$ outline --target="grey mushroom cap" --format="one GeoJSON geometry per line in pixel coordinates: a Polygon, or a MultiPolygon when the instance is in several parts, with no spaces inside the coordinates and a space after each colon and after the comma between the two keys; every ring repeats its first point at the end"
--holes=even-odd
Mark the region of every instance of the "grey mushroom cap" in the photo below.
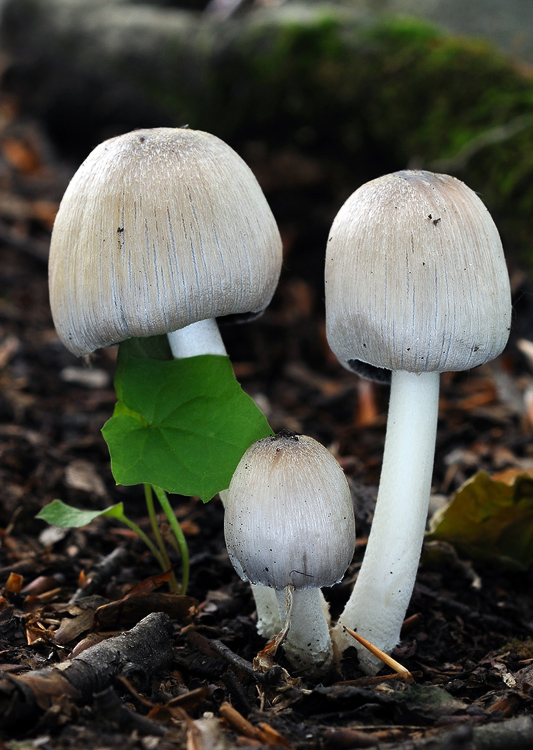
{"type": "Polygon", "coordinates": [[[227,144],[211,134],[187,129],[159,128],[131,132],[101,143],[85,160],[72,179],[61,202],[52,233],[49,272],[50,300],[56,331],[66,347],[78,356],[129,338],[168,333],[198,321],[221,316],[257,314],[264,310],[274,294],[281,268],[281,241],[276,222],[258,183],[248,166],[227,144]]]}
{"type": "Polygon", "coordinates": [[[476,194],[457,178],[425,171],[400,171],[366,183],[352,194],[334,220],[328,242],[325,272],[327,337],[332,350],[347,369],[381,368],[414,372],[436,372],[466,370],[489,361],[502,352],[508,339],[511,319],[511,299],[509,278],[500,237],[489,212],[476,194]]]}
{"type": "Polygon", "coordinates": [[[281,433],[254,443],[243,456],[233,476],[225,501],[225,537],[230,558],[241,579],[280,590],[291,584],[296,588],[319,588],[333,585],[341,580],[353,556],[355,541],[355,524],[351,494],[346,478],[338,462],[326,448],[312,438],[291,433],[281,433]]]}

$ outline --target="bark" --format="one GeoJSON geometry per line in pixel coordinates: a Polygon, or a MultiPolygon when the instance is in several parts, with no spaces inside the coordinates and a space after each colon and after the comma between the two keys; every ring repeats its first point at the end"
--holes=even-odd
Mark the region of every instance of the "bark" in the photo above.
{"type": "Polygon", "coordinates": [[[17,723],[67,697],[79,704],[86,702],[95,694],[105,689],[120,675],[126,675],[130,681],[144,682],[155,673],[172,665],[173,653],[171,638],[172,628],[170,619],[162,613],[152,613],[127,632],[121,633],[85,650],[78,656],[47,669],[37,670],[16,676],[5,677],[0,680],[0,726],[9,726],[17,723]]]}

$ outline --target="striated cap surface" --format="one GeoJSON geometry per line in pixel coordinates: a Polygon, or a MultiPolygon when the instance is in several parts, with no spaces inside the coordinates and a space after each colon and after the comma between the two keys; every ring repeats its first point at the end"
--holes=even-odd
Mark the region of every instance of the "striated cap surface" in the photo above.
{"type": "Polygon", "coordinates": [[[211,134],[187,129],[159,128],[131,132],[101,143],[85,160],[72,179],[61,202],[52,234],[49,271],[50,301],[56,329],[65,346],[78,356],[126,339],[172,332],[199,320],[234,314],[259,314],[271,302],[281,270],[281,241],[277,225],[260,187],[248,166],[227,144],[211,134]]]}
{"type": "Polygon", "coordinates": [[[334,221],[328,242],[325,273],[327,338],[332,349],[343,365],[349,369],[364,370],[363,363],[374,368],[420,372],[465,370],[488,361],[500,354],[508,340],[511,316],[511,302],[509,278],[499,234],[485,206],[475,193],[457,178],[423,171],[402,171],[381,177],[362,186],[346,201],[334,221]]]}
{"type": "Polygon", "coordinates": [[[326,448],[310,437],[283,432],[278,435],[260,440],[251,446],[240,461],[230,484],[225,503],[225,537],[230,558],[241,579],[280,590],[291,584],[300,589],[335,585],[341,579],[352,558],[355,544],[355,524],[350,490],[345,476],[338,462],[326,448]]]}

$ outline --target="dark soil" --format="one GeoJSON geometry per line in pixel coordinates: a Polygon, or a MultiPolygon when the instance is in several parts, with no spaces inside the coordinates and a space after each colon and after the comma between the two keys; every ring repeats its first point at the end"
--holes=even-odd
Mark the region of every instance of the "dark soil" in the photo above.
{"type": "MultiPolygon", "coordinates": [[[[265,643],[256,633],[253,601],[249,587],[237,578],[224,549],[221,503],[175,498],[175,509],[190,544],[192,574],[188,601],[166,595],[154,562],[130,531],[102,518],[84,529],[53,532],[34,515],[54,497],[86,509],[101,509],[123,500],[130,516],[148,529],[141,488],[115,487],[100,429],[112,412],[115,350],[100,351],[88,363],[74,359],[56,338],[48,306],[46,254],[55,209],[69,176],[36,124],[19,118],[15,101],[0,101],[0,492],[0,705],[1,747],[80,748],[212,748],[274,746],[295,748],[408,747],[533,747],[530,687],[533,682],[533,603],[531,574],[460,559],[454,552],[424,556],[397,657],[416,679],[408,686],[385,670],[381,679],[369,680],[358,669],[355,653],[318,685],[299,679],[290,682],[276,669],[269,684],[251,671],[251,661],[265,643]],[[143,667],[116,674],[109,663],[109,684],[80,698],[35,677],[32,672],[65,662],[79,649],[133,628],[151,611],[167,612],[160,627],[170,628],[170,653],[163,644],[148,644],[160,650],[143,667]],[[122,599],[136,585],[135,598],[122,599]]],[[[285,427],[314,436],[336,452],[353,486],[358,530],[356,557],[343,583],[326,592],[335,619],[343,606],[363,555],[379,474],[387,406],[387,388],[367,387],[339,366],[324,341],[321,269],[325,236],[309,234],[306,213],[302,208],[281,226],[286,248],[285,270],[275,301],[263,318],[247,326],[223,330],[238,378],[263,407],[275,431],[285,427]]],[[[444,377],[434,482],[434,494],[447,496],[480,467],[492,473],[508,468],[532,469],[532,415],[524,398],[533,377],[513,342],[504,356],[490,367],[444,377]]],[[[530,329],[527,281],[516,271],[516,330],[530,329]]]]}

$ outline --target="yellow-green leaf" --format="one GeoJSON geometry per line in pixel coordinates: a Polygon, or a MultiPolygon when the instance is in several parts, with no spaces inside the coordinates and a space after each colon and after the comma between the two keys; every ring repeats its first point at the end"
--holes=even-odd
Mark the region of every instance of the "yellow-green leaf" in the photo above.
{"type": "Polygon", "coordinates": [[[462,554],[470,558],[497,562],[516,569],[527,569],[533,562],[533,477],[527,474],[518,475],[509,483],[492,479],[486,472],[479,472],[458,490],[449,505],[439,512],[433,520],[427,539],[444,540],[452,544],[462,554]]]}
{"type": "Polygon", "coordinates": [[[125,519],[122,502],[109,507],[103,510],[92,511],[80,509],[68,505],[59,499],[55,499],[50,503],[43,507],[36,517],[58,527],[65,528],[78,528],[86,526],[99,517],[112,517],[125,523],[125,519]]]}

